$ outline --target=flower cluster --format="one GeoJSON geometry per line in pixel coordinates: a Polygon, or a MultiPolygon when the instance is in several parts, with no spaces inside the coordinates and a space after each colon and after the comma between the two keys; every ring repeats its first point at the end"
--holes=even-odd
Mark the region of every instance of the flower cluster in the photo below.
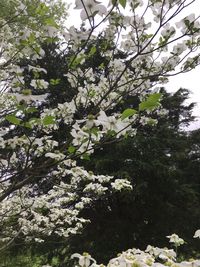
{"type": "MultiPolygon", "coordinates": [[[[145,251],[138,249],[133,248],[128,250],[121,253],[115,258],[111,259],[107,265],[101,264],[97,264],[96,260],[91,257],[88,253],[83,253],[83,255],[76,253],[72,255],[71,259],[78,258],[78,266],[81,267],[131,267],[135,266],[140,267],[164,267],[168,266],[173,267],[200,267],[200,260],[196,260],[192,259],[193,260],[187,261],[177,262],[177,257],[176,252],[172,249],[155,247],[148,245],[145,251]]],[[[170,238],[172,237],[174,243],[174,236],[178,241],[183,240],[176,235],[174,233],[170,238]]]]}

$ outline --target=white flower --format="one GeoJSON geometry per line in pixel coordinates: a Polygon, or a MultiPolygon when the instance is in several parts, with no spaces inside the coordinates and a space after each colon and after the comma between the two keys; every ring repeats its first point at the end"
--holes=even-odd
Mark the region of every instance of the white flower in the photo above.
{"type": "Polygon", "coordinates": [[[106,190],[107,192],[107,188],[102,186],[102,185],[98,183],[92,184],[94,183],[89,183],[85,188],[83,191],[84,192],[95,192],[99,195],[101,195],[105,193],[106,190]]]}
{"type": "Polygon", "coordinates": [[[78,146],[82,144],[83,142],[83,140],[88,140],[89,138],[89,134],[83,131],[79,126],[77,122],[73,125],[73,127],[71,133],[72,137],[74,138],[72,143],[73,143],[74,146],[78,146]]]}
{"type": "Polygon", "coordinates": [[[49,152],[45,154],[45,157],[47,157],[57,160],[61,160],[65,158],[65,155],[61,153],[55,153],[49,152]]]}
{"type": "Polygon", "coordinates": [[[120,136],[125,134],[127,130],[130,130],[129,122],[124,120],[118,119],[113,115],[114,116],[107,116],[105,112],[100,110],[99,115],[95,121],[95,123],[97,126],[102,125],[103,127],[103,131],[107,132],[108,131],[115,131],[113,132],[117,133],[117,137],[121,137],[120,136]]]}
{"type": "Polygon", "coordinates": [[[172,234],[172,235],[166,237],[170,239],[169,241],[170,243],[174,243],[176,245],[174,246],[179,246],[185,243],[184,240],[177,235],[176,234],[172,234]]]}
{"type": "Polygon", "coordinates": [[[46,69],[42,68],[29,65],[28,66],[29,71],[33,71],[32,70],[36,72],[44,72],[46,75],[47,73],[46,69]]]}
{"type": "Polygon", "coordinates": [[[154,264],[150,267],[164,267],[164,265],[160,263],[152,263],[154,264]]]}
{"type": "Polygon", "coordinates": [[[58,31],[58,29],[52,26],[46,26],[47,33],[50,38],[51,38],[55,37],[58,31]]]}
{"type": "Polygon", "coordinates": [[[174,250],[165,248],[161,249],[162,248],[155,247],[148,245],[145,251],[146,253],[147,251],[150,255],[154,255],[157,259],[158,256],[160,259],[166,260],[170,259],[174,259],[176,258],[176,254],[174,250]]]}
{"type": "Polygon", "coordinates": [[[184,267],[199,267],[200,265],[200,260],[197,260],[189,262],[184,261],[182,262],[178,265],[176,266],[179,267],[177,266],[184,267]]]}
{"type": "Polygon", "coordinates": [[[173,53],[177,54],[178,55],[179,55],[184,52],[187,48],[187,46],[183,43],[179,43],[173,47],[173,53]]]}
{"type": "Polygon", "coordinates": [[[43,243],[45,241],[43,239],[39,238],[35,238],[34,240],[39,243],[43,243]]]}
{"type": "Polygon", "coordinates": [[[36,79],[38,80],[33,79],[30,84],[32,86],[36,89],[47,89],[49,84],[49,83],[42,79],[36,79]]]}
{"type": "Polygon", "coordinates": [[[84,208],[84,203],[82,202],[80,202],[76,204],[75,207],[75,208],[79,210],[80,208],[80,210],[84,208]]]}
{"type": "Polygon", "coordinates": [[[90,266],[90,262],[93,261],[95,263],[97,262],[87,253],[83,253],[83,255],[76,253],[71,256],[72,260],[74,258],[79,258],[79,265],[82,267],[88,267],[90,266]]]}
{"type": "Polygon", "coordinates": [[[116,189],[114,190],[119,190],[119,191],[123,189],[127,189],[131,190],[132,188],[131,184],[128,180],[124,179],[116,179],[112,184],[111,182],[112,188],[116,189]]]}
{"type": "Polygon", "coordinates": [[[103,16],[107,11],[106,7],[98,2],[94,0],[84,0],[82,4],[82,1],[80,0],[76,0],[75,4],[76,4],[75,10],[76,9],[82,9],[80,15],[80,16],[83,21],[88,19],[88,16],[92,16],[96,11],[98,14],[98,15],[103,16]]]}
{"type": "Polygon", "coordinates": [[[184,18],[184,21],[188,20],[190,23],[194,21],[195,19],[195,14],[193,13],[189,15],[184,18]]]}
{"type": "Polygon", "coordinates": [[[172,37],[174,36],[176,31],[174,27],[169,25],[170,24],[166,24],[163,28],[162,32],[161,30],[161,35],[165,36],[163,37],[169,37],[167,38],[172,37]]]}
{"type": "MultiPolygon", "coordinates": [[[[77,30],[74,26],[72,26],[67,30],[68,31],[63,33],[65,40],[69,41],[70,40],[71,40],[76,43],[78,43],[82,40],[83,40],[87,39],[87,31],[85,32],[81,32],[77,30]]],[[[65,76],[69,77],[70,75],[69,73],[65,75],[65,76]]],[[[72,77],[74,78],[73,75],[72,77]]]]}
{"type": "Polygon", "coordinates": [[[132,261],[134,260],[131,260],[127,259],[126,255],[125,253],[121,253],[123,254],[118,257],[111,260],[110,259],[109,266],[112,267],[116,267],[114,266],[123,267],[132,267],[134,262],[132,261]]]}
{"type": "Polygon", "coordinates": [[[200,229],[198,229],[197,231],[196,229],[194,236],[192,237],[196,238],[200,238],[200,229]]]}
{"type": "Polygon", "coordinates": [[[17,101],[20,102],[22,100],[23,100],[27,103],[38,101],[43,102],[41,101],[45,101],[46,97],[47,99],[48,94],[36,95],[25,95],[16,93],[16,94],[13,95],[15,96],[17,101]]]}

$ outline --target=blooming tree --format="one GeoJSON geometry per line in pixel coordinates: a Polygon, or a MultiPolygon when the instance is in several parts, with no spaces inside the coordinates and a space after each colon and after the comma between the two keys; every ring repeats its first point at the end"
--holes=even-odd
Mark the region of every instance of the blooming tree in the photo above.
{"type": "Polygon", "coordinates": [[[194,14],[178,19],[183,11],[195,1],[183,0],[115,1],[110,1],[108,5],[92,0],[75,0],[75,9],[79,10],[82,23],[78,29],[74,27],[67,28],[63,27],[63,16],[58,15],[58,5],[55,1],[40,0],[33,2],[18,0],[12,8],[15,12],[13,18],[9,21],[6,10],[0,21],[1,47],[0,73],[1,83],[0,108],[1,108],[0,153],[1,174],[0,179],[0,235],[3,248],[13,242],[16,238],[23,237],[27,241],[43,242],[49,236],[67,237],[78,232],[88,220],[80,216],[81,210],[103,195],[108,190],[132,190],[130,181],[87,171],[81,164],[81,160],[88,159],[96,149],[129,135],[136,136],[138,127],[142,124],[157,124],[151,116],[157,108],[163,113],[159,102],[162,96],[158,88],[168,81],[168,77],[189,71],[199,64],[200,24],[194,14]],[[65,82],[61,91],[55,91],[53,88],[61,82],[59,77],[50,78],[48,67],[41,65],[45,56],[45,45],[54,45],[56,53],[67,54],[67,61],[63,62],[63,75],[65,82]],[[118,108],[120,104],[126,102],[127,98],[139,95],[141,101],[136,110],[130,106],[123,110],[118,108]],[[53,89],[56,98],[64,91],[58,103],[54,103],[50,97],[53,89]]]}

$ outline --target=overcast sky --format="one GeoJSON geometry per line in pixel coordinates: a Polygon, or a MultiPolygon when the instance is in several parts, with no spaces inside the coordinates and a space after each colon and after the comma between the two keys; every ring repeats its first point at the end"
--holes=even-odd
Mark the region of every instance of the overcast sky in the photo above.
{"type": "Polygon", "coordinates": [[[173,77],[170,77],[170,81],[165,86],[169,92],[173,92],[179,89],[180,87],[188,89],[191,91],[191,96],[188,102],[194,102],[196,103],[196,107],[194,109],[193,114],[197,117],[196,122],[192,123],[189,129],[194,129],[198,127],[200,127],[200,67],[197,67],[197,68],[187,73],[178,75],[173,77]]]}
{"type": "MultiPolygon", "coordinates": [[[[180,88],[185,88],[190,90],[191,92],[191,96],[188,102],[195,102],[196,106],[193,113],[197,118],[196,122],[192,123],[189,129],[194,129],[200,127],[200,66],[195,69],[187,73],[177,75],[177,76],[170,77],[169,82],[170,83],[165,84],[165,86],[169,92],[174,92],[180,88]]],[[[184,17],[192,13],[195,13],[197,17],[200,13],[200,0],[196,0],[193,4],[188,7],[185,11],[181,13],[181,17],[184,17]]],[[[77,27],[79,26],[81,21],[80,19],[78,10],[74,11],[71,5],[70,11],[70,15],[68,20],[68,24],[77,27]]],[[[103,3],[107,4],[109,2],[106,0],[102,0],[99,2],[103,3]]],[[[67,3],[75,3],[75,0],[68,0],[67,3]]]]}

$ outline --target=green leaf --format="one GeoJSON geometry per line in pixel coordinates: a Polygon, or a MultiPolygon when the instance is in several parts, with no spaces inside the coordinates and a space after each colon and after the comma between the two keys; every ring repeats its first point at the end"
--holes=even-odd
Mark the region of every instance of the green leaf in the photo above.
{"type": "MultiPolygon", "coordinates": [[[[33,71],[34,77],[34,79],[39,79],[40,78],[40,74],[37,72],[33,71]]],[[[37,52],[38,54],[40,50],[38,50],[37,52]]]]}
{"type": "Polygon", "coordinates": [[[32,126],[29,122],[25,122],[24,124],[23,122],[23,126],[27,128],[32,129],[32,126]]]}
{"type": "Polygon", "coordinates": [[[81,156],[83,160],[88,160],[89,162],[90,158],[90,155],[86,153],[85,153],[81,156]]]}
{"type": "Polygon", "coordinates": [[[70,61],[68,66],[72,68],[73,69],[75,69],[81,62],[85,57],[85,55],[82,55],[78,57],[76,56],[71,57],[70,61]]]}
{"type": "Polygon", "coordinates": [[[108,130],[107,133],[108,137],[112,137],[116,135],[116,132],[113,130],[108,130]]]}
{"type": "Polygon", "coordinates": [[[45,24],[49,26],[51,26],[57,28],[58,26],[55,21],[52,17],[45,19],[45,24]]]}
{"type": "Polygon", "coordinates": [[[41,49],[39,46],[34,46],[34,48],[35,52],[39,54],[41,49]]]}
{"type": "Polygon", "coordinates": [[[105,68],[105,64],[103,63],[102,62],[99,66],[99,69],[104,69],[105,68]]]}
{"type": "Polygon", "coordinates": [[[98,127],[94,127],[91,129],[91,133],[95,135],[96,136],[98,136],[99,130],[99,128],[98,127]]]}
{"type": "Polygon", "coordinates": [[[24,114],[26,107],[26,105],[24,104],[19,104],[16,106],[17,110],[18,110],[22,111],[24,114]]]}
{"type": "Polygon", "coordinates": [[[20,40],[20,44],[23,46],[27,46],[28,45],[28,41],[26,40],[20,40]]]}
{"type": "Polygon", "coordinates": [[[44,117],[42,123],[43,121],[43,125],[47,126],[45,125],[55,124],[55,117],[50,115],[48,116],[46,116],[44,117]]]}
{"type": "Polygon", "coordinates": [[[35,13],[41,16],[42,17],[48,14],[49,10],[49,8],[43,3],[41,3],[41,5],[40,3],[35,11],[35,13]]]}
{"type": "Polygon", "coordinates": [[[69,146],[68,148],[68,152],[71,154],[73,154],[76,150],[77,149],[73,146],[69,146]]]}
{"type": "Polygon", "coordinates": [[[133,2],[133,8],[135,9],[141,4],[137,2],[137,3],[134,4],[133,2]]]}
{"type": "Polygon", "coordinates": [[[154,34],[144,34],[141,36],[141,40],[144,41],[151,38],[153,35],[154,34]]]}
{"type": "Polygon", "coordinates": [[[132,116],[138,112],[134,109],[129,108],[125,110],[124,110],[122,114],[121,115],[122,120],[128,117],[132,116]]]}
{"type": "Polygon", "coordinates": [[[90,17],[94,17],[99,13],[98,9],[97,11],[95,11],[90,15],[88,16],[90,17]]]}
{"type": "Polygon", "coordinates": [[[156,125],[157,121],[156,119],[149,118],[147,122],[148,125],[152,126],[156,125]]]}
{"type": "Polygon", "coordinates": [[[94,46],[92,46],[91,50],[90,48],[89,56],[93,56],[96,52],[96,47],[94,46]]]}
{"type": "Polygon", "coordinates": [[[50,79],[50,84],[53,85],[58,85],[60,83],[60,79],[50,79]]]}
{"type": "Polygon", "coordinates": [[[189,27],[190,29],[190,21],[188,19],[184,19],[184,22],[188,29],[189,27]]]}
{"type": "Polygon", "coordinates": [[[117,1],[118,0],[112,0],[112,4],[115,5],[117,1]]]}
{"type": "Polygon", "coordinates": [[[22,94],[27,96],[32,94],[32,91],[29,89],[23,89],[22,92],[22,94]]]}
{"type": "Polygon", "coordinates": [[[22,120],[18,119],[15,115],[8,115],[4,118],[11,123],[16,125],[20,125],[21,121],[22,120]]]}
{"type": "Polygon", "coordinates": [[[139,111],[150,110],[152,110],[159,106],[160,101],[162,94],[160,93],[155,93],[153,94],[152,94],[149,96],[148,97],[146,100],[146,101],[140,103],[139,106],[139,111]]]}
{"type": "Polygon", "coordinates": [[[120,5],[124,8],[126,7],[126,2],[128,1],[124,0],[119,0],[120,5]]]}
{"type": "Polygon", "coordinates": [[[26,113],[29,113],[27,114],[37,112],[39,110],[35,107],[28,107],[30,108],[26,109],[26,113]]]}

